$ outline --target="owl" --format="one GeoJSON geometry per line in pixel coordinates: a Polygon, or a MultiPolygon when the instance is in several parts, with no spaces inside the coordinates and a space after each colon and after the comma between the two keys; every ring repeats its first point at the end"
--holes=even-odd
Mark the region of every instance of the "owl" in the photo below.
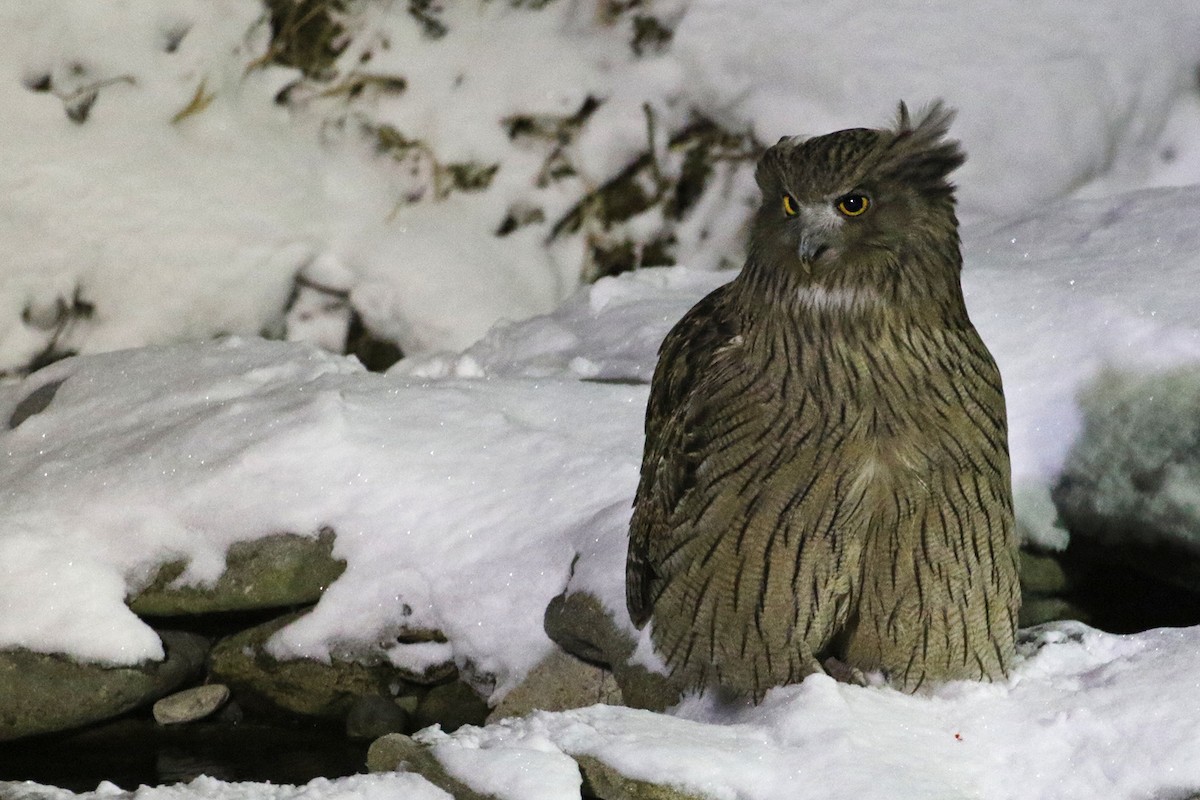
{"type": "Polygon", "coordinates": [[[999,369],[969,319],[960,284],[961,256],[951,172],[965,161],[958,143],[945,138],[954,113],[935,102],[914,122],[903,102],[891,129],[849,129],[811,138],[786,137],[764,152],[755,173],[763,198],[752,224],[745,265],[736,278],[707,295],[674,326],[660,348],[646,414],[644,455],[631,523],[626,575],[627,609],[637,628],[649,624],[651,640],[680,689],[712,689],[758,701],[769,688],[824,670],[845,675],[880,674],[905,692],[955,679],[1001,680],[1012,664],[1019,595],[1005,408],[999,369]]]}

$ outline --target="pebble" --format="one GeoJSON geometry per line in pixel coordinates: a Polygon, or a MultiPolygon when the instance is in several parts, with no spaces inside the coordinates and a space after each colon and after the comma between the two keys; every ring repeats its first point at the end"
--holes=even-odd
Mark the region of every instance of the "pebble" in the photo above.
{"type": "Polygon", "coordinates": [[[172,694],[157,701],[153,707],[153,716],[156,722],[161,725],[179,724],[203,719],[217,711],[228,699],[230,695],[229,688],[223,684],[207,684],[172,694]]]}

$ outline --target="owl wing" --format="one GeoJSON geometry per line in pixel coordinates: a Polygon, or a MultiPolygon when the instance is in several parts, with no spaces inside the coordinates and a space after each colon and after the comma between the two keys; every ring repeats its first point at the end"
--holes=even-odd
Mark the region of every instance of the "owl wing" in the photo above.
{"type": "Polygon", "coordinates": [[[697,386],[716,352],[737,334],[736,320],[730,310],[729,287],[727,283],[713,291],[688,311],[666,336],[659,350],[659,358],[652,381],[645,422],[646,437],[639,484],[635,497],[626,569],[626,599],[630,617],[637,627],[642,627],[650,617],[659,581],[650,556],[653,540],[664,535],[671,515],[693,480],[694,460],[687,455],[690,409],[697,386]]]}

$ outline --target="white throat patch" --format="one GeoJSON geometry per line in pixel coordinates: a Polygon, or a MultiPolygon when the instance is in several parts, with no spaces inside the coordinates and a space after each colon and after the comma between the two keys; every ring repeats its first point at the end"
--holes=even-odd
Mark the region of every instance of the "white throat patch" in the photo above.
{"type": "Polygon", "coordinates": [[[828,288],[821,286],[806,286],[797,290],[797,300],[802,308],[824,311],[835,310],[862,310],[882,305],[882,297],[870,287],[836,288],[828,288]]]}

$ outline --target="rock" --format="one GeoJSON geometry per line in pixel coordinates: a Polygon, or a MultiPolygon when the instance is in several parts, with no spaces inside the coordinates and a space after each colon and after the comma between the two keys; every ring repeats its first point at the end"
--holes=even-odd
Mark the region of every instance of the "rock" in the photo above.
{"type": "Polygon", "coordinates": [[[677,703],[683,693],[664,676],[653,672],[639,664],[629,663],[636,649],[636,642],[631,635],[619,628],[600,600],[587,592],[564,592],[550,601],[544,616],[544,627],[548,636],[567,652],[584,661],[610,670],[620,690],[622,704],[630,707],[661,711],[677,703]]]}
{"type": "Polygon", "coordinates": [[[401,733],[412,729],[411,715],[391,698],[380,696],[365,696],[357,699],[351,707],[346,719],[346,733],[349,738],[357,740],[370,741],[390,733],[401,733]]]}
{"type": "Polygon", "coordinates": [[[66,379],[61,379],[43,384],[31,392],[17,404],[10,416],[8,425],[10,429],[15,429],[30,417],[40,413],[47,408],[66,379]]]}
{"type": "Polygon", "coordinates": [[[438,724],[444,732],[451,732],[465,725],[483,725],[490,711],[487,703],[469,686],[459,680],[430,689],[421,699],[414,715],[414,723],[418,729],[438,724]]]}
{"type": "Polygon", "coordinates": [[[335,657],[328,663],[310,659],[277,660],[265,652],[264,643],[277,631],[301,616],[302,612],[272,620],[222,640],[213,649],[210,659],[210,674],[213,679],[229,684],[242,699],[257,700],[294,713],[316,717],[338,719],[346,717],[359,698],[424,693],[424,685],[433,681],[453,679],[457,673],[452,663],[444,664],[424,673],[416,673],[393,666],[381,657],[373,660],[343,660],[335,657]]]}
{"type": "Polygon", "coordinates": [[[556,648],[532,670],[522,683],[508,693],[487,717],[487,723],[510,717],[523,716],[535,710],[558,711],[584,707],[599,703],[618,705],[622,703],[621,691],[610,671],[582,661],[560,649],[556,648]]]}
{"type": "Polygon", "coordinates": [[[1085,611],[1066,599],[1058,597],[1048,597],[1032,596],[1023,599],[1019,614],[1018,625],[1023,628],[1056,621],[1069,620],[1088,622],[1090,615],[1085,611]]]}
{"type": "Polygon", "coordinates": [[[607,667],[629,660],[637,644],[631,636],[617,628],[611,616],[599,599],[587,592],[564,592],[551,600],[544,614],[543,624],[547,635],[565,651],[587,662],[607,667]]]}
{"type": "Polygon", "coordinates": [[[367,767],[370,772],[406,771],[416,773],[453,796],[457,800],[494,800],[493,796],[476,792],[464,783],[451,776],[427,747],[402,734],[389,734],[373,742],[367,753],[367,767]]]}
{"type": "Polygon", "coordinates": [[[1131,566],[1156,579],[1200,594],[1200,487],[1200,369],[1194,366],[1148,376],[1106,374],[1080,395],[1084,429],[1068,455],[1053,498],[1063,521],[1071,532],[1072,552],[1131,566]]]}
{"type": "Polygon", "coordinates": [[[1020,581],[1023,597],[1038,596],[1061,596],[1072,589],[1072,582],[1056,554],[1036,552],[1026,549],[1021,549],[1019,562],[1020,581]]]}
{"type": "Polygon", "coordinates": [[[200,675],[209,646],[205,637],[179,632],[160,632],[167,658],[161,662],[149,662],[132,667],[114,667],[76,662],[64,656],[40,654],[24,650],[0,651],[0,740],[9,740],[31,735],[65,730],[113,717],[157,699],[200,675]]]}
{"type": "Polygon", "coordinates": [[[230,696],[229,688],[222,684],[208,684],[195,687],[166,696],[155,703],[152,710],[155,721],[161,725],[181,724],[202,719],[215,713],[223,706],[230,696]]]}
{"type": "Polygon", "coordinates": [[[609,765],[592,756],[576,756],[575,759],[579,766],[583,779],[582,796],[597,798],[604,800],[707,800],[705,795],[689,793],[672,787],[627,777],[609,765]]]}
{"type": "Polygon", "coordinates": [[[145,616],[188,615],[215,612],[248,610],[305,605],[316,602],[324,590],[344,571],[346,563],[331,556],[336,534],[326,527],[317,537],[279,534],[234,544],[228,551],[225,572],[210,586],[172,586],[186,566],[185,562],[177,561],[163,565],[149,585],[129,599],[129,606],[135,613],[145,616]]]}
{"type": "MultiPolygon", "coordinates": [[[[407,771],[418,774],[449,793],[459,800],[492,800],[495,796],[476,791],[448,773],[429,747],[401,734],[389,734],[372,743],[367,754],[367,767],[370,772],[407,771]]],[[[579,766],[583,781],[582,796],[599,800],[705,800],[702,795],[688,793],[678,789],[624,776],[612,767],[591,756],[572,756],[579,766]]]]}

